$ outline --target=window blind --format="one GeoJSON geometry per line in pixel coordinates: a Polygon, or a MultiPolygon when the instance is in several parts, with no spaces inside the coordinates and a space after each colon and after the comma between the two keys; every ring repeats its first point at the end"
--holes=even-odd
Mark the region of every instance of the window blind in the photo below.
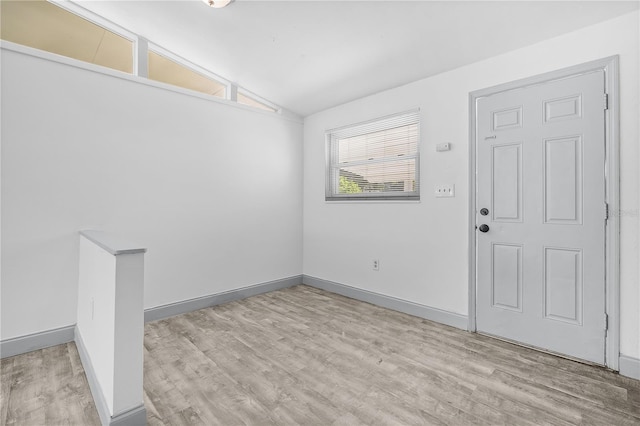
{"type": "Polygon", "coordinates": [[[341,200],[394,199],[419,199],[419,110],[414,110],[400,114],[328,131],[327,135],[328,149],[326,199],[330,201],[341,200]]]}

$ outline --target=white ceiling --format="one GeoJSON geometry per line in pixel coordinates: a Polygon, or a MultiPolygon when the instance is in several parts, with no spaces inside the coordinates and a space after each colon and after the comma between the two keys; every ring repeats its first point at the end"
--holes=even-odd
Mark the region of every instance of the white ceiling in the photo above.
{"type": "Polygon", "coordinates": [[[301,116],[305,116],[342,103],[468,64],[624,14],[638,8],[640,1],[407,1],[348,1],[259,1],[237,0],[224,9],[209,8],[200,0],[162,1],[75,1],[84,7],[217,74],[301,116]]]}

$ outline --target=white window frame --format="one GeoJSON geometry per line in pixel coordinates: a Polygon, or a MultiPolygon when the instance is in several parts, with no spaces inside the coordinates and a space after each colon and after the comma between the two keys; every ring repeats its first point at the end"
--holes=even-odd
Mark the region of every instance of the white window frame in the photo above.
{"type": "Polygon", "coordinates": [[[332,202],[341,201],[420,201],[420,153],[421,137],[419,108],[400,113],[326,131],[326,166],[325,201],[332,202]],[[383,192],[367,192],[352,194],[339,194],[339,170],[346,165],[358,165],[397,161],[404,161],[408,159],[415,159],[415,174],[416,190],[411,192],[397,192],[393,191],[383,192]],[[386,158],[371,160],[366,160],[350,163],[338,163],[338,143],[339,139],[367,134],[412,124],[418,124],[418,141],[415,154],[398,158],[386,158]]]}
{"type": "MultiPolygon", "coordinates": [[[[188,89],[148,79],[148,52],[153,51],[191,70],[215,81],[225,86],[225,97],[223,98],[213,96],[209,97],[216,100],[223,99],[248,108],[252,107],[237,103],[237,93],[239,92],[266,106],[274,109],[276,113],[282,115],[282,108],[263,98],[212,72],[152,42],[85,8],[80,5],[68,0],[46,0],[51,3],[90,22],[124,38],[133,43],[132,58],[133,69],[132,73],[122,73],[145,78],[155,86],[169,88],[180,93],[195,94],[199,97],[210,95],[188,89]]],[[[67,63],[66,59],[85,63],[84,68],[92,69],[93,64],[65,56],[63,62],[67,63]]],[[[28,49],[40,50],[28,46],[16,45],[15,49],[22,51],[23,47],[28,49]]],[[[13,45],[13,43],[2,40],[3,46],[13,45]]],[[[119,74],[121,71],[103,67],[110,70],[107,74],[111,75],[112,70],[119,74]]],[[[270,111],[263,110],[266,114],[270,111]]]]}
{"type": "Polygon", "coordinates": [[[272,108],[274,113],[282,114],[282,111],[280,107],[265,99],[241,87],[237,87],[237,92],[269,108],[272,108]]]}
{"type": "Polygon", "coordinates": [[[132,42],[133,46],[132,53],[132,75],[140,75],[138,63],[139,52],[141,48],[145,50],[145,43],[141,43],[140,37],[136,34],[131,32],[107,19],[88,10],[77,4],[67,0],[46,0],[49,2],[61,8],[111,32],[132,42]]]}
{"type": "MultiPolygon", "coordinates": [[[[150,51],[165,57],[170,60],[191,70],[209,79],[213,80],[222,85],[225,86],[225,96],[223,99],[231,100],[231,83],[223,78],[194,63],[189,61],[174,53],[152,42],[148,42],[148,52],[150,51]]],[[[185,90],[190,90],[192,89],[181,88],[185,90]]]]}

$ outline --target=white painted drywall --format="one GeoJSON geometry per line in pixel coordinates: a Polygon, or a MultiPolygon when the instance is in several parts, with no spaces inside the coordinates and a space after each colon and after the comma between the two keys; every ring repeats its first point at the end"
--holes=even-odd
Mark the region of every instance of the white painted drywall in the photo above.
{"type": "Polygon", "coordinates": [[[116,416],[138,407],[144,403],[143,390],[144,353],[143,349],[144,333],[143,287],[144,283],[144,253],[116,255],[116,276],[114,342],[114,369],[113,384],[114,390],[112,415],[116,416]]]}
{"type": "Polygon", "coordinates": [[[110,250],[108,244],[109,234],[104,234],[105,239],[92,240],[80,235],[79,262],[78,303],[76,331],[83,343],[95,378],[107,405],[110,415],[114,417],[138,407],[144,403],[143,394],[143,351],[144,329],[143,294],[144,278],[144,252],[114,255],[110,250]]]}
{"type": "Polygon", "coordinates": [[[80,334],[90,360],[96,378],[106,402],[111,415],[114,413],[115,330],[116,278],[116,258],[81,235],[79,253],[80,260],[79,267],[77,325],[77,330],[80,334]]]}
{"type": "Polygon", "coordinates": [[[1,62],[2,82],[2,273],[1,282],[2,340],[76,323],[78,268],[78,229],[97,229],[124,235],[148,248],[145,258],[145,304],[147,308],[301,274],[302,240],[302,124],[279,116],[197,98],[3,49],[1,62]]]}
{"type": "Polygon", "coordinates": [[[638,198],[640,192],[638,170],[639,104],[639,13],[635,12],[575,32],[318,113],[305,118],[304,179],[304,274],[337,282],[461,314],[467,314],[468,292],[468,177],[469,163],[468,94],[472,91],[613,55],[620,54],[621,134],[621,353],[631,357],[640,358],[640,301],[638,260],[640,256],[638,246],[639,227],[638,198]],[[421,203],[328,203],[324,202],[325,130],[415,108],[421,109],[421,203]],[[456,188],[456,198],[435,198],[432,193],[435,184],[454,183],[456,188]],[[452,151],[436,153],[435,145],[444,142],[452,143],[452,151]],[[372,271],[372,259],[380,259],[380,271],[372,271]]]}

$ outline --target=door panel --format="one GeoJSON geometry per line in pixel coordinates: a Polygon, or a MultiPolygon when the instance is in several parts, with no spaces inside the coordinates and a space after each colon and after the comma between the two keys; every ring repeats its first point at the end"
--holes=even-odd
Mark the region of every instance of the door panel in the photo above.
{"type": "Polygon", "coordinates": [[[570,224],[582,224],[582,139],[579,135],[567,138],[546,139],[544,146],[545,150],[544,171],[545,182],[544,193],[545,223],[570,224]]]}
{"type": "Polygon", "coordinates": [[[477,105],[477,185],[476,206],[491,209],[487,216],[477,213],[476,224],[488,224],[489,230],[477,234],[477,285],[476,318],[477,330],[604,365],[605,313],[605,216],[604,73],[599,71],[500,93],[479,99],[477,105]]]}
{"type": "Polygon", "coordinates": [[[518,128],[522,126],[522,107],[514,107],[516,108],[505,109],[507,110],[497,111],[493,112],[493,130],[505,130],[509,129],[518,128]]]}
{"type": "Polygon", "coordinates": [[[582,274],[582,250],[572,249],[545,248],[544,268],[545,272],[545,318],[563,321],[578,325],[582,325],[582,289],[583,285],[582,274]]]}
{"type": "Polygon", "coordinates": [[[493,146],[492,167],[493,167],[492,184],[493,201],[492,205],[493,217],[494,221],[522,222],[522,147],[520,142],[515,144],[501,145],[493,146]]]}
{"type": "Polygon", "coordinates": [[[522,311],[522,246],[510,244],[493,244],[492,263],[492,299],[494,307],[519,311],[522,311]]]}
{"type": "Polygon", "coordinates": [[[544,101],[545,118],[544,119],[545,124],[550,122],[562,120],[581,118],[581,111],[582,99],[580,95],[576,95],[558,99],[548,100],[544,101]]]}

